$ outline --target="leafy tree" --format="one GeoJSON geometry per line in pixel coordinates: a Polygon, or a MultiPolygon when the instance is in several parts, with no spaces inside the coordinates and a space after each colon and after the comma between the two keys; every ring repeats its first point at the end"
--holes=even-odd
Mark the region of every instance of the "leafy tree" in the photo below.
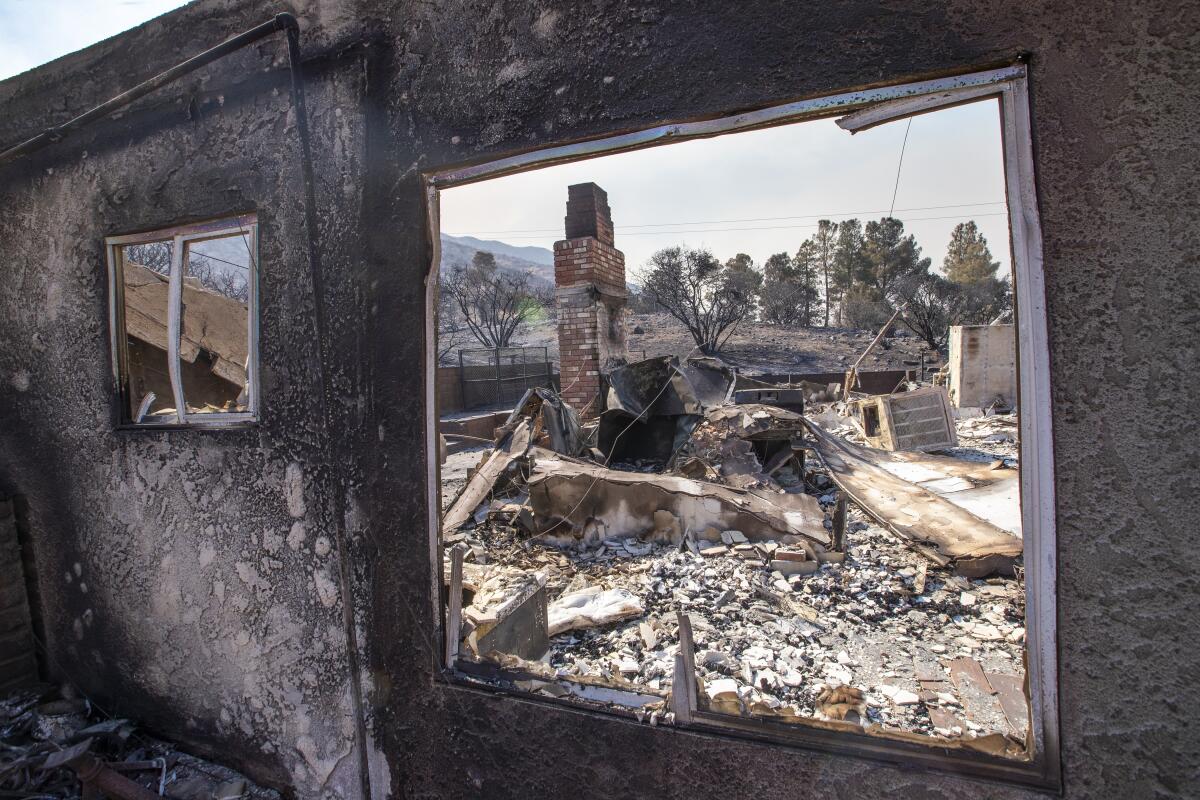
{"type": "Polygon", "coordinates": [[[808,327],[813,324],[818,300],[816,246],[812,240],[805,240],[794,258],[785,253],[778,253],[771,256],[764,265],[763,314],[766,321],[784,324],[797,324],[808,327]]]}
{"type": "Polygon", "coordinates": [[[725,263],[725,269],[735,272],[747,273],[754,270],[754,263],[752,257],[744,253],[739,253],[732,258],[728,259],[725,263]]]}
{"type": "Polygon", "coordinates": [[[764,284],[762,302],[763,317],[765,321],[783,324],[792,324],[796,317],[797,302],[792,292],[792,280],[794,273],[792,259],[785,251],[771,255],[764,263],[764,284]]]}
{"type": "Polygon", "coordinates": [[[839,295],[836,287],[831,285],[831,276],[835,271],[835,255],[838,243],[837,234],[839,227],[836,223],[824,219],[819,221],[817,231],[812,238],[814,244],[817,266],[823,279],[824,313],[822,326],[828,327],[830,322],[831,306],[839,295]]]}
{"type": "Polygon", "coordinates": [[[811,238],[801,244],[793,261],[794,278],[799,324],[805,327],[811,327],[814,321],[816,308],[819,300],[818,275],[820,269],[819,246],[815,239],[811,238]]]}
{"type": "Polygon", "coordinates": [[[528,276],[499,270],[493,254],[483,251],[477,251],[470,266],[459,265],[452,268],[443,286],[443,292],[451,297],[461,316],[462,322],[473,337],[484,347],[508,347],[519,328],[541,309],[540,303],[529,301],[536,298],[530,288],[528,276]]]}
{"type": "Polygon", "coordinates": [[[709,250],[677,247],[660,249],[649,259],[645,289],[663,309],[686,326],[699,349],[706,354],[717,353],[740,322],[751,317],[755,313],[757,293],[763,277],[751,268],[744,269],[723,267],[709,250]]]}
{"type": "Polygon", "coordinates": [[[973,284],[990,279],[994,279],[1000,263],[993,260],[985,238],[979,231],[974,220],[956,225],[952,233],[943,265],[947,279],[958,284],[973,284]]]}
{"type": "Polygon", "coordinates": [[[931,263],[929,258],[921,258],[921,249],[912,234],[905,236],[903,223],[896,218],[887,217],[867,223],[864,236],[864,262],[859,273],[859,281],[877,292],[880,299],[886,298],[900,279],[927,272],[931,263]]]}
{"type": "Polygon", "coordinates": [[[865,270],[865,256],[862,226],[858,219],[844,220],[839,226],[833,254],[831,284],[834,294],[839,299],[839,324],[849,324],[847,309],[847,299],[858,278],[865,270]]]}
{"type": "MultiPolygon", "coordinates": [[[[763,283],[763,275],[756,269],[753,259],[745,253],[739,253],[732,258],[727,260],[725,264],[726,276],[730,289],[747,296],[754,298],[756,309],[763,283]]],[[[752,309],[751,319],[755,313],[752,309]]]]}
{"type": "Polygon", "coordinates": [[[485,272],[494,272],[497,268],[496,260],[494,254],[488,251],[477,250],[473,255],[472,260],[472,267],[477,270],[485,272]]]}
{"type": "Polygon", "coordinates": [[[853,261],[852,283],[845,296],[843,307],[845,321],[857,328],[874,328],[886,322],[893,312],[890,300],[899,284],[911,277],[927,274],[931,259],[921,257],[921,249],[912,234],[905,236],[902,221],[891,217],[886,217],[866,224],[862,239],[861,255],[853,261]]]}

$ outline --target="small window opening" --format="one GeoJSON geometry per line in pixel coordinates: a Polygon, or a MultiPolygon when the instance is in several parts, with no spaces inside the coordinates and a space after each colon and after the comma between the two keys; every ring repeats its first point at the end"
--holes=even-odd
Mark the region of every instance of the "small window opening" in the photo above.
{"type": "MultiPolygon", "coordinates": [[[[1053,614],[1052,522],[1022,497],[1053,490],[1040,449],[1047,413],[1043,311],[1016,305],[1041,278],[1030,182],[1022,177],[1023,70],[987,77],[853,101],[840,119],[800,119],[790,106],[766,129],[767,112],[723,120],[662,128],[672,146],[644,149],[654,131],[432,175],[429,199],[438,256],[431,288],[439,463],[440,520],[433,534],[442,554],[447,667],[452,677],[652,721],[803,743],[833,738],[868,755],[888,746],[933,766],[964,762],[978,773],[1053,784],[1052,649],[1026,642],[1037,621],[1053,614]],[[1029,359],[1018,386],[1017,352],[1029,359]]],[[[830,107],[814,100],[812,117],[828,116],[830,107]]]]}
{"type": "Polygon", "coordinates": [[[258,419],[257,371],[257,225],[253,215],[234,219],[108,239],[112,291],[114,363],[121,400],[122,423],[138,425],[229,424],[258,419]]]}

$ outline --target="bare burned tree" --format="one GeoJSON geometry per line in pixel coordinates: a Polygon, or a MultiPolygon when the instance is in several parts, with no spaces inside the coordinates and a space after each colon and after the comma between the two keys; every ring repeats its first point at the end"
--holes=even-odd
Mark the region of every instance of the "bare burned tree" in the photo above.
{"type": "Polygon", "coordinates": [[[150,269],[158,274],[166,276],[170,274],[171,263],[172,243],[164,241],[125,246],[124,253],[127,260],[150,269]]]}
{"type": "Polygon", "coordinates": [[[955,283],[936,273],[926,272],[907,276],[897,281],[894,295],[907,305],[901,321],[932,349],[943,352],[948,342],[950,325],[982,324],[1011,308],[1009,296],[1002,281],[992,278],[966,285],[955,283]]]}
{"type": "Polygon", "coordinates": [[[752,269],[744,270],[722,266],[709,250],[673,247],[659,250],[650,259],[645,289],[661,307],[686,326],[700,350],[707,354],[717,353],[740,322],[751,317],[755,310],[757,293],[763,276],[752,269]]]}
{"type": "Polygon", "coordinates": [[[463,317],[450,293],[446,290],[446,283],[443,279],[440,285],[438,302],[437,335],[437,355],[439,364],[449,364],[451,354],[457,349],[462,347],[469,339],[470,335],[464,322],[463,317]]]}
{"type": "Polygon", "coordinates": [[[248,270],[235,264],[219,263],[206,256],[189,252],[187,272],[187,276],[198,280],[205,288],[241,303],[248,303],[249,295],[248,270]]]}
{"type": "Polygon", "coordinates": [[[490,348],[507,347],[523,324],[538,312],[541,306],[531,291],[528,276],[500,271],[490,253],[478,252],[470,266],[458,265],[451,269],[443,285],[443,293],[450,297],[468,331],[482,345],[490,348]]]}

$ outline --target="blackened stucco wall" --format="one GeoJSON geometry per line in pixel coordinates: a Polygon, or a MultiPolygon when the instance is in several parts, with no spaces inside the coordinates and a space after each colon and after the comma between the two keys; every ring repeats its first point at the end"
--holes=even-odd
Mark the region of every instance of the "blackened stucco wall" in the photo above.
{"type": "MultiPolygon", "coordinates": [[[[0,480],[30,497],[50,651],[63,672],[121,709],[315,796],[328,768],[328,790],[349,796],[360,786],[341,593],[326,607],[338,577],[337,547],[320,556],[316,536],[331,537],[335,493],[345,491],[354,616],[363,663],[372,788],[377,795],[432,797],[1029,797],[1030,791],[861,761],[659,729],[436,683],[424,479],[424,283],[430,258],[420,172],[571,140],[894,80],[990,65],[1030,52],[1033,124],[1049,311],[1058,500],[1060,693],[1064,791],[1068,797],[1194,797],[1199,790],[1197,584],[1193,568],[1197,449],[1179,409],[1195,395],[1200,180],[1195,165],[1200,14],[1192,3],[834,3],[496,3],[321,2],[295,8],[305,28],[334,380],[336,477],[322,467],[321,422],[311,398],[317,379],[297,150],[279,39],[267,41],[21,163],[0,166],[0,420],[0,480]],[[251,431],[136,434],[112,431],[102,235],[254,208],[263,220],[263,425],[251,431]],[[305,539],[295,551],[287,543],[298,508],[292,463],[303,476],[305,539]]],[[[256,3],[208,0],[0,86],[0,142],[12,142],[281,9],[256,3]]]]}
{"type": "MultiPolygon", "coordinates": [[[[159,732],[243,765],[259,777],[315,797],[323,786],[351,796],[359,785],[337,544],[331,526],[330,472],[323,469],[321,417],[313,398],[318,379],[299,155],[283,35],[277,34],[131,108],[117,120],[89,127],[78,138],[11,165],[0,179],[3,376],[0,481],[29,500],[51,672],[78,685],[108,711],[134,716],[159,732]],[[109,348],[104,236],[148,229],[256,210],[260,221],[262,395],[267,398],[260,426],[231,431],[118,431],[109,348]]],[[[4,85],[4,142],[115,93],[249,25],[195,8],[169,22],[163,20],[4,85]]],[[[359,52],[327,54],[308,65],[326,261],[338,278],[329,287],[335,319],[363,316],[363,300],[354,279],[364,180],[363,67],[359,52]]],[[[362,417],[350,409],[338,417],[357,428],[362,417]]],[[[347,397],[363,395],[360,373],[347,397]]],[[[270,15],[248,11],[255,24],[270,15]]]]}

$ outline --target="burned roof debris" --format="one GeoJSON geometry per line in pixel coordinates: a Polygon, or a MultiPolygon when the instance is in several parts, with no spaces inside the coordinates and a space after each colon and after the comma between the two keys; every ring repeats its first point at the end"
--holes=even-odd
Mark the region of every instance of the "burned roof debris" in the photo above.
{"type": "Polygon", "coordinates": [[[975,434],[982,421],[1008,429],[1010,416],[952,420],[973,447],[951,450],[958,456],[866,448],[837,389],[772,387],[766,399],[788,401],[790,409],[762,402],[763,392],[734,394],[738,376],[716,358],[654,358],[608,371],[597,418],[585,422],[550,389],[531,391],[499,430],[493,447],[450,457],[478,464],[443,516],[443,540],[463,557],[462,618],[457,667],[465,674],[560,698],[631,712],[658,722],[705,712],[834,727],[881,735],[934,737],[944,744],[1020,756],[1028,732],[1023,702],[953,677],[969,667],[1010,690],[1023,684],[1023,604],[1019,510],[1009,438],[985,441],[975,434]],[[500,638],[513,643],[507,651],[492,644],[500,638]]]}
{"type": "Polygon", "coordinates": [[[281,800],[280,792],[254,785],[237,772],[175,749],[171,744],[146,734],[131,720],[111,717],[69,687],[60,690],[44,684],[0,694],[0,796],[23,797],[109,797],[115,800],[151,800],[165,797],[183,800],[281,800]]]}

